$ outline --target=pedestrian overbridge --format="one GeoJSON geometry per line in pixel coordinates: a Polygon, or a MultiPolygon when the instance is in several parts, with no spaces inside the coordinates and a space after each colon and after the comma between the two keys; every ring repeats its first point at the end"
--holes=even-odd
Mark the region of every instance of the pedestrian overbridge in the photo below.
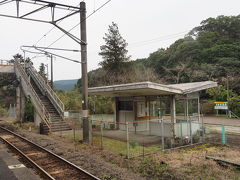
{"type": "Polygon", "coordinates": [[[0,73],[3,75],[11,74],[15,75],[18,82],[16,88],[17,120],[23,121],[24,116],[24,112],[26,99],[30,100],[34,107],[34,121],[36,125],[41,125],[44,134],[45,133],[57,131],[69,130],[70,128],[68,124],[64,120],[64,105],[48,83],[36,70],[31,63],[32,62],[23,64],[18,60],[13,60],[11,61],[0,61],[0,73]]]}
{"type": "Polygon", "coordinates": [[[14,74],[14,66],[11,62],[10,64],[10,61],[4,60],[0,60],[0,64],[1,62],[0,67],[0,73],[7,74],[14,74]]]}

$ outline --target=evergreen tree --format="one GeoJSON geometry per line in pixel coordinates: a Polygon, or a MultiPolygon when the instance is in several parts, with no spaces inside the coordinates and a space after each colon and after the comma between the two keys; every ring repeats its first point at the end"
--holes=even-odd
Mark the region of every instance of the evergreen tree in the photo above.
{"type": "Polygon", "coordinates": [[[39,67],[39,73],[42,77],[46,79],[46,76],[45,67],[44,63],[41,63],[39,67]]]}
{"type": "Polygon", "coordinates": [[[121,69],[125,67],[124,66],[125,62],[129,61],[130,56],[127,56],[128,51],[126,48],[128,44],[127,43],[125,39],[120,35],[118,27],[116,23],[112,22],[112,23],[109,27],[108,31],[108,35],[107,32],[103,38],[107,44],[100,46],[101,52],[98,54],[102,56],[103,60],[103,61],[99,63],[105,70],[116,73],[121,72],[121,69]]]}

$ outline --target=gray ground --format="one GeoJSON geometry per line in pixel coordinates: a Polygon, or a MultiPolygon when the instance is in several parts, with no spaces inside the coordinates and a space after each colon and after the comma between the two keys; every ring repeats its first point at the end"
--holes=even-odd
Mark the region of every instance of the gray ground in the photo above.
{"type": "Polygon", "coordinates": [[[233,119],[229,118],[217,117],[211,116],[213,117],[209,116],[205,116],[207,117],[204,117],[204,123],[216,124],[231,125],[236,126],[240,126],[240,119],[232,118],[233,119]]]}
{"type": "Polygon", "coordinates": [[[40,180],[40,177],[35,174],[33,170],[26,167],[19,161],[17,156],[14,155],[16,154],[9,153],[7,148],[0,140],[0,180],[40,180]],[[13,169],[10,169],[11,168],[13,169]]]}

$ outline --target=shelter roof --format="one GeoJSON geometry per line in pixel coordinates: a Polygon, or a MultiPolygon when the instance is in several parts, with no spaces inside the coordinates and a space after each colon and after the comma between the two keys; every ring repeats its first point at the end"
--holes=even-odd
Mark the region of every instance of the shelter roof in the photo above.
{"type": "Polygon", "coordinates": [[[218,83],[211,81],[197,82],[189,83],[175,84],[167,85],[156,83],[150,82],[146,81],[148,82],[142,82],[123,84],[117,85],[105,86],[89,88],[89,94],[94,95],[99,95],[113,97],[134,96],[141,96],[160,95],[181,94],[188,94],[210,88],[216,87],[218,83]]]}

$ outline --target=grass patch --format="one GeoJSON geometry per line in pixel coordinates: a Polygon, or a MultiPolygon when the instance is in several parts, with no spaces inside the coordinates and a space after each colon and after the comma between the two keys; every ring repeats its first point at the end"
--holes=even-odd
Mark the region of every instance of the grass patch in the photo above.
{"type": "Polygon", "coordinates": [[[34,122],[25,122],[20,124],[18,121],[16,124],[15,122],[15,125],[21,127],[22,129],[38,133],[39,131],[39,127],[34,124],[34,122]]]}
{"type": "Polygon", "coordinates": [[[163,162],[156,162],[150,159],[144,159],[139,162],[139,164],[134,167],[136,171],[137,171],[143,176],[149,178],[153,180],[168,179],[172,179],[172,174],[169,170],[169,165],[167,163],[163,162]]]}
{"type": "MultiPolygon", "coordinates": [[[[114,153],[115,154],[122,156],[126,156],[127,154],[127,143],[123,141],[118,140],[106,137],[103,137],[103,149],[105,149],[114,153]]],[[[129,142],[129,149],[130,157],[134,157],[139,156],[144,154],[153,153],[161,150],[162,149],[161,146],[156,146],[158,145],[152,146],[143,146],[136,142],[129,142]]],[[[101,137],[97,135],[94,135],[92,139],[94,139],[93,140],[92,144],[95,146],[100,148],[101,146],[101,137]]],[[[82,133],[80,132],[76,132],[75,135],[75,141],[77,142],[81,140],[82,140],[82,133]]],[[[63,135],[64,138],[70,139],[74,141],[74,135],[72,134],[66,134],[68,135],[63,135]]]]}
{"type": "Polygon", "coordinates": [[[198,145],[191,148],[185,149],[186,152],[192,152],[207,151],[213,151],[219,149],[220,147],[208,144],[200,144],[202,145],[198,145]]]}

